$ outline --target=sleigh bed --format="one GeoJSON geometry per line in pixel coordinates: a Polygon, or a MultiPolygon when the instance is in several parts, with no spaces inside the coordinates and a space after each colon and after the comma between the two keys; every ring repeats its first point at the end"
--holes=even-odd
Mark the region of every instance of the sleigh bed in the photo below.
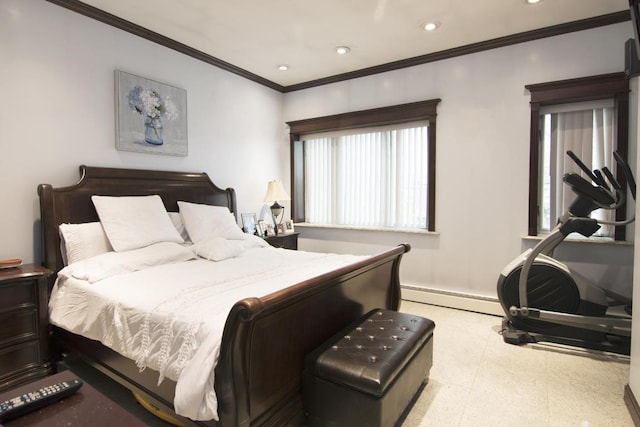
{"type": "MultiPolygon", "coordinates": [[[[402,255],[409,250],[409,245],[400,245],[377,255],[359,258],[354,262],[314,276],[263,296],[242,298],[233,304],[224,323],[215,372],[214,388],[218,403],[217,413],[219,421],[211,420],[195,421],[175,415],[173,405],[177,382],[167,379],[158,384],[158,373],[150,369],[141,370],[134,360],[125,357],[96,340],[87,338],[58,327],[53,327],[53,341],[59,351],[77,355],[142,397],[148,403],[172,415],[186,425],[229,426],[268,425],[296,425],[304,422],[300,387],[303,361],[306,355],[342,328],[373,308],[398,309],[400,300],[399,267],[402,255]]],[[[58,274],[65,266],[61,250],[59,225],[64,224],[79,224],[99,221],[91,196],[131,196],[160,195],[167,212],[178,212],[178,201],[226,207],[237,217],[236,198],[233,188],[222,189],[213,184],[207,174],[108,168],[79,166],[80,180],[73,186],[56,188],[44,183],[37,188],[40,197],[43,261],[45,266],[58,274]]]]}

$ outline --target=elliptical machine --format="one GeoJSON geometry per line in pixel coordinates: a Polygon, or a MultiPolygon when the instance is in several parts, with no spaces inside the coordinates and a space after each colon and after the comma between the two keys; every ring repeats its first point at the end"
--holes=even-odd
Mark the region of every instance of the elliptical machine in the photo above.
{"type": "MultiPolygon", "coordinates": [[[[575,173],[564,174],[563,181],[578,195],[566,213],[560,217],[554,229],[532,249],[528,249],[505,267],[498,280],[497,289],[499,299],[506,316],[502,322],[502,333],[505,343],[522,344],[543,341],[549,341],[629,355],[630,351],[631,321],[631,300],[594,285],[559,261],[551,257],[554,250],[569,234],[576,232],[586,237],[591,236],[600,228],[600,224],[625,225],[633,222],[634,218],[623,221],[599,221],[588,216],[596,209],[616,209],[624,204],[627,192],[606,167],[592,171],[570,150],[567,154],[587,175],[593,184],[575,173]]],[[[617,165],[622,171],[633,199],[635,200],[635,181],[630,168],[618,153],[614,152],[617,165]]]]}

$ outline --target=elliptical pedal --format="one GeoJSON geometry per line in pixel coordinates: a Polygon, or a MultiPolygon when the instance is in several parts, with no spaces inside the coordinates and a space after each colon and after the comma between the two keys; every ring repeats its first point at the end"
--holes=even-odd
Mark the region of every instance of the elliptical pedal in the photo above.
{"type": "Polygon", "coordinates": [[[500,333],[503,337],[504,342],[509,344],[520,345],[530,343],[535,343],[540,341],[536,337],[525,331],[520,330],[513,327],[510,322],[507,318],[502,318],[502,327],[500,333]]]}

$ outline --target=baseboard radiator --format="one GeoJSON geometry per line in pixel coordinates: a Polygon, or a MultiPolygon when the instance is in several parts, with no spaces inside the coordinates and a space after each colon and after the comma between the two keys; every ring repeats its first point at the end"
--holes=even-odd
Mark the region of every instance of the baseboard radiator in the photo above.
{"type": "Polygon", "coordinates": [[[404,300],[448,307],[499,316],[503,316],[504,312],[497,298],[492,298],[433,289],[407,285],[402,285],[402,299],[404,300]]]}

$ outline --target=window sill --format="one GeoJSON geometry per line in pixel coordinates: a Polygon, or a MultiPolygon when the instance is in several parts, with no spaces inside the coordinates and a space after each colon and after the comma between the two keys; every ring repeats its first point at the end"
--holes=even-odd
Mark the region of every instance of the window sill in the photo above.
{"type": "Polygon", "coordinates": [[[374,227],[343,226],[339,225],[330,225],[306,223],[295,223],[294,228],[306,228],[327,229],[344,230],[365,231],[393,233],[398,233],[415,234],[437,236],[441,233],[435,232],[424,229],[410,229],[396,228],[374,227]]]}
{"type": "MultiPolygon", "coordinates": [[[[562,241],[567,243],[590,244],[606,245],[625,246],[633,246],[635,243],[628,241],[616,241],[610,238],[600,237],[601,238],[596,237],[586,238],[574,237],[565,239],[562,241]]],[[[540,241],[544,239],[547,235],[539,235],[537,236],[523,236],[522,239],[526,241],[540,241]]]]}

